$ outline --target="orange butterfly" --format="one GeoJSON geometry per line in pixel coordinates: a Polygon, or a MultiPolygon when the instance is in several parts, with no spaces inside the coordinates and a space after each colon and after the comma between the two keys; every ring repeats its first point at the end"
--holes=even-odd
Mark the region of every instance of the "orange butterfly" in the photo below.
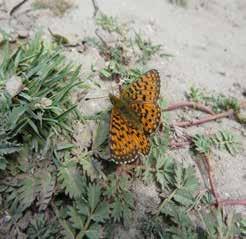
{"type": "Polygon", "coordinates": [[[112,161],[123,164],[130,163],[138,159],[141,154],[148,155],[150,148],[149,135],[156,130],[160,122],[161,112],[160,108],[157,102],[160,92],[160,78],[157,70],[151,70],[140,77],[137,81],[132,83],[124,89],[120,91],[120,96],[115,96],[110,94],[109,97],[113,105],[110,122],[109,137],[109,143],[111,158],[112,161]]]}

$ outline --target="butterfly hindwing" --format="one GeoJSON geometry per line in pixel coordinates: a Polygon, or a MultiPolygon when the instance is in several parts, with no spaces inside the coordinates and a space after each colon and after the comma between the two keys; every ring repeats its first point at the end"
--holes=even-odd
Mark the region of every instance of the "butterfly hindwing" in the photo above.
{"type": "Polygon", "coordinates": [[[130,104],[130,108],[137,112],[140,117],[141,123],[143,127],[143,129],[146,134],[150,134],[154,132],[158,126],[160,122],[161,112],[160,107],[155,103],[145,103],[143,102],[135,103],[134,102],[130,104]]]}
{"type": "Polygon", "coordinates": [[[120,112],[119,110],[114,107],[111,113],[110,132],[110,145],[111,159],[117,163],[129,163],[134,161],[138,159],[140,155],[140,153],[144,154],[148,154],[150,148],[150,144],[148,139],[144,134],[143,130],[133,128],[120,112]]]}

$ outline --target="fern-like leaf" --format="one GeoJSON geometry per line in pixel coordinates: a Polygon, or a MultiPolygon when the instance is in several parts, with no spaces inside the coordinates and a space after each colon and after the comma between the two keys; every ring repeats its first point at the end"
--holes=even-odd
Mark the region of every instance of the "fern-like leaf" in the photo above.
{"type": "Polygon", "coordinates": [[[73,228],[80,230],[83,226],[85,222],[86,218],[86,217],[80,214],[78,210],[76,210],[76,208],[69,206],[68,209],[67,214],[68,214],[70,218],[69,220],[71,223],[73,228]]]}
{"type": "Polygon", "coordinates": [[[30,176],[22,180],[21,180],[19,189],[17,190],[18,194],[18,200],[20,204],[20,208],[22,211],[29,207],[33,202],[35,200],[36,194],[36,181],[34,177],[30,176]]]}
{"type": "Polygon", "coordinates": [[[195,146],[195,151],[202,154],[208,154],[211,150],[211,140],[207,137],[203,136],[205,135],[200,135],[198,134],[193,137],[194,148],[195,146]]]}
{"type": "Polygon", "coordinates": [[[115,177],[115,175],[111,175],[107,178],[109,179],[109,184],[104,192],[104,194],[111,202],[112,200],[111,207],[112,209],[111,216],[115,222],[120,221],[122,218],[124,221],[128,220],[131,215],[131,210],[134,206],[134,201],[132,193],[128,190],[129,185],[128,177],[124,176],[119,177],[115,177]]]}
{"type": "Polygon", "coordinates": [[[238,148],[239,144],[234,135],[227,131],[219,131],[219,132],[210,138],[212,143],[216,145],[218,147],[222,149],[226,149],[231,155],[235,155],[235,154],[238,150],[238,148]]]}
{"type": "Polygon", "coordinates": [[[58,231],[59,229],[57,225],[57,222],[54,223],[54,222],[47,221],[44,214],[37,214],[33,219],[29,225],[27,229],[27,232],[28,238],[33,239],[53,239],[58,238],[58,231]]]}
{"type": "MultiPolygon", "coordinates": [[[[72,227],[77,230],[75,232],[76,238],[100,238],[100,227],[99,223],[104,221],[109,218],[109,204],[103,201],[101,189],[98,185],[90,184],[86,189],[82,197],[76,199],[73,207],[69,206],[67,214],[72,227]]],[[[66,231],[72,231],[67,224],[62,223],[62,225],[66,231]],[[64,224],[66,227],[65,229],[64,224]]]]}
{"type": "Polygon", "coordinates": [[[37,184],[38,192],[39,190],[38,200],[37,204],[39,205],[39,210],[45,210],[47,207],[51,199],[54,192],[55,182],[54,178],[52,178],[51,174],[47,171],[43,171],[45,170],[41,171],[38,177],[37,184]]]}
{"type": "Polygon", "coordinates": [[[77,198],[81,196],[84,191],[85,184],[84,180],[85,180],[81,175],[79,170],[77,167],[76,163],[72,161],[68,162],[65,162],[60,168],[58,174],[58,180],[61,185],[61,187],[65,190],[65,194],[69,195],[70,198],[77,198]]]}
{"type": "Polygon", "coordinates": [[[99,202],[101,193],[100,187],[96,185],[89,185],[88,190],[88,201],[91,211],[94,211],[99,202]]]}

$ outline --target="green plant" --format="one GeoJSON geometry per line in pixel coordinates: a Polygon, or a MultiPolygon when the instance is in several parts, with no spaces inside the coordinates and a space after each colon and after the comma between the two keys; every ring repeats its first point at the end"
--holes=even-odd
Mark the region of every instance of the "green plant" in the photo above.
{"type": "Polygon", "coordinates": [[[104,192],[104,196],[110,201],[111,201],[111,205],[110,207],[112,208],[111,213],[111,218],[114,220],[112,221],[119,222],[122,218],[123,222],[124,222],[128,221],[131,216],[131,210],[132,210],[134,206],[133,204],[134,202],[132,193],[128,190],[129,184],[129,178],[125,176],[118,177],[113,174],[112,174],[108,176],[107,185],[104,192]]]}
{"type": "Polygon", "coordinates": [[[81,172],[80,172],[76,162],[69,160],[66,161],[60,165],[58,175],[58,182],[60,183],[61,187],[64,191],[66,195],[67,195],[71,198],[76,198],[80,197],[86,185],[85,182],[85,178],[81,176],[81,172]]]}
{"type": "Polygon", "coordinates": [[[1,180],[2,187],[2,192],[5,198],[6,205],[3,205],[10,210],[12,214],[19,213],[23,212],[35,202],[35,204],[39,209],[41,211],[46,209],[51,199],[54,192],[54,188],[55,184],[54,177],[48,172],[44,170],[39,170],[34,175],[18,174],[19,177],[17,181],[13,183],[7,181],[1,180]]]}
{"type": "MultiPolygon", "coordinates": [[[[176,238],[221,238],[226,239],[245,235],[245,221],[223,211],[209,207],[214,202],[212,194],[200,188],[193,168],[176,162],[169,154],[170,130],[167,113],[162,113],[162,121],[158,131],[151,139],[151,150],[149,155],[142,159],[141,165],[129,165],[129,172],[104,160],[109,158],[108,142],[109,110],[105,110],[92,115],[83,117],[83,122],[88,123],[89,120],[98,125],[98,129],[92,133],[92,142],[82,150],[76,146],[77,142],[73,137],[73,122],[77,115],[75,105],[70,102],[70,93],[74,86],[85,87],[78,79],[80,68],[66,62],[60,48],[46,43],[38,36],[29,43],[19,47],[11,53],[8,47],[4,48],[3,60],[0,66],[0,153],[0,235],[5,238],[109,238],[118,227],[125,228],[136,220],[142,234],[147,238],[171,239],[176,238]],[[151,210],[143,210],[144,216],[140,222],[136,211],[138,200],[131,186],[135,179],[144,183],[155,185],[156,195],[159,201],[153,203],[151,210]],[[17,81],[19,87],[14,89],[5,86],[17,81]]],[[[111,34],[117,35],[117,40],[109,44],[102,39],[91,38],[86,42],[97,48],[107,64],[98,72],[94,67],[92,75],[99,73],[103,78],[124,79],[124,84],[134,81],[146,70],[141,67],[155,55],[160,55],[160,47],[147,40],[140,34],[136,34],[132,41],[115,18],[99,14],[96,25],[111,34]],[[135,55],[125,50],[129,48],[135,50],[135,55]],[[131,63],[136,63],[140,64],[130,70],[131,63]]],[[[194,152],[205,155],[211,154],[213,148],[225,149],[232,154],[236,153],[239,144],[231,133],[222,130],[216,133],[208,135],[195,135],[192,139],[194,152]]],[[[237,110],[238,102],[226,97],[210,95],[199,89],[193,88],[189,95],[190,100],[206,103],[218,111],[232,109],[237,110]]],[[[159,103],[162,109],[166,108],[166,101],[160,98],[159,103]]]]}
{"type": "Polygon", "coordinates": [[[124,24],[120,24],[117,19],[117,18],[110,16],[101,13],[96,19],[96,25],[101,27],[104,30],[110,33],[114,33],[113,32],[117,33],[122,36],[125,36],[123,35],[127,34],[128,30],[124,24]]]}
{"type": "Polygon", "coordinates": [[[188,92],[186,94],[187,98],[195,102],[199,102],[209,106],[212,108],[214,112],[219,112],[217,113],[227,110],[232,109],[236,112],[238,112],[240,108],[238,100],[232,97],[227,97],[222,94],[210,94],[203,89],[202,89],[192,86],[188,92]]]}
{"type": "Polygon", "coordinates": [[[239,222],[238,224],[240,232],[241,237],[242,236],[246,236],[246,219],[244,218],[242,218],[239,222]]]}
{"type": "MultiPolygon", "coordinates": [[[[131,71],[128,66],[129,66],[131,62],[135,61],[141,65],[145,65],[154,55],[161,51],[161,45],[155,45],[149,40],[145,40],[141,34],[135,32],[132,40],[129,35],[130,30],[126,28],[125,24],[119,24],[118,19],[104,14],[100,14],[96,19],[96,23],[98,27],[107,32],[111,34],[116,33],[117,37],[117,41],[113,44],[109,44],[102,38],[96,30],[96,34],[98,39],[89,37],[84,40],[94,47],[98,48],[100,54],[105,60],[107,65],[102,69],[100,70],[100,74],[101,78],[106,79],[117,79],[115,80],[124,79],[129,79],[129,71],[131,71]]],[[[159,55],[160,57],[167,56],[172,56],[169,54],[165,54],[161,52],[159,55]]]]}
{"type": "Polygon", "coordinates": [[[73,237],[80,238],[84,238],[84,237],[92,239],[100,238],[100,231],[101,225],[99,225],[109,218],[109,204],[102,200],[102,193],[101,188],[97,185],[92,184],[88,184],[83,193],[83,196],[77,199],[74,202],[72,206],[68,206],[66,214],[68,218],[69,223],[63,221],[61,224],[64,230],[63,234],[69,235],[73,235],[73,237]]]}
{"type": "Polygon", "coordinates": [[[142,35],[139,33],[135,33],[135,37],[134,42],[135,43],[137,47],[140,52],[139,56],[137,61],[142,63],[145,64],[149,61],[152,57],[153,56],[161,50],[161,45],[155,45],[149,40],[144,39],[142,35]]]}
{"type": "Polygon", "coordinates": [[[230,239],[235,238],[235,235],[238,234],[238,230],[236,226],[236,218],[234,214],[232,213],[227,214],[221,209],[216,209],[218,210],[211,210],[208,214],[207,212],[199,213],[202,223],[203,221],[204,230],[206,237],[206,238],[217,239],[217,238],[222,239],[230,239]]]}
{"type": "Polygon", "coordinates": [[[71,63],[65,63],[65,58],[57,47],[46,45],[41,39],[40,34],[37,34],[35,38],[30,43],[21,46],[11,54],[7,44],[5,50],[2,62],[0,65],[0,81],[2,85],[0,92],[0,100],[4,101],[5,107],[0,112],[0,117],[5,119],[1,128],[1,133],[5,139],[13,143],[18,139],[17,143],[24,143],[28,142],[32,144],[31,148],[37,149],[44,144],[46,139],[53,133],[58,133],[58,130],[65,130],[68,132],[73,132],[68,123],[69,113],[75,112],[76,105],[70,103],[69,94],[72,88],[82,83],[78,81],[78,75],[81,67],[76,67],[71,63]],[[21,87],[15,92],[9,88],[14,86],[18,81],[21,87]],[[4,85],[8,86],[6,90],[2,89],[4,85]]]}
{"type": "Polygon", "coordinates": [[[205,100],[204,91],[202,89],[192,86],[191,86],[189,90],[186,94],[188,99],[193,101],[196,102],[203,102],[201,101],[205,100]]]}
{"type": "Polygon", "coordinates": [[[48,220],[45,216],[46,215],[39,213],[41,214],[36,214],[28,226],[27,231],[28,238],[33,239],[52,239],[59,238],[58,235],[59,229],[58,222],[53,220],[53,221],[48,220]]]}
{"type": "Polygon", "coordinates": [[[224,149],[228,151],[229,153],[233,155],[237,152],[239,147],[239,143],[236,139],[234,135],[227,131],[222,130],[217,133],[209,136],[200,135],[198,134],[193,137],[193,140],[195,151],[199,153],[205,154],[209,154],[214,146],[220,149],[224,149]]]}

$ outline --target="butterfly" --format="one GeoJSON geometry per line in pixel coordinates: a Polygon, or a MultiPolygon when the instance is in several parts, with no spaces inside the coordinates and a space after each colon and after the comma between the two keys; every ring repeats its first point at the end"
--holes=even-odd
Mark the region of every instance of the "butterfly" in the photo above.
{"type": "Polygon", "coordinates": [[[119,96],[109,95],[110,100],[113,105],[110,118],[109,135],[109,142],[110,156],[111,160],[118,164],[118,163],[123,164],[130,163],[140,158],[141,155],[148,155],[150,148],[150,143],[149,138],[150,134],[154,132],[160,123],[161,111],[157,101],[160,94],[160,78],[157,70],[152,69],[144,74],[136,81],[130,84],[126,87],[120,90],[119,96]]]}

